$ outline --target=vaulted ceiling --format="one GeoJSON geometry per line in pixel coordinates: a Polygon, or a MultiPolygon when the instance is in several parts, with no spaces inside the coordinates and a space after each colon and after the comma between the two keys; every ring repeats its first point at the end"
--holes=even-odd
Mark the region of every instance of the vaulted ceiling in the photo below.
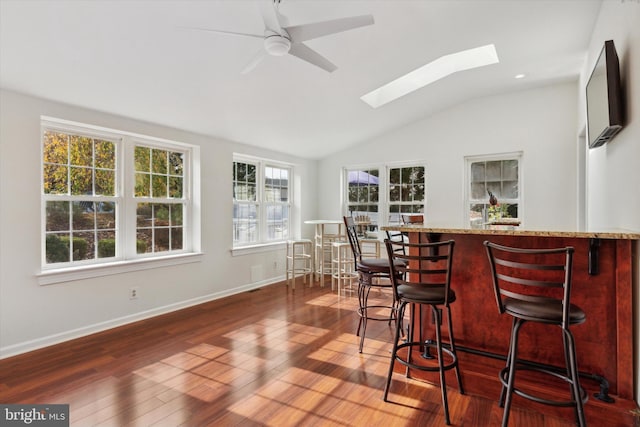
{"type": "Polygon", "coordinates": [[[262,34],[264,25],[258,0],[135,1],[101,0],[0,0],[0,87],[40,97],[309,158],[319,158],[470,99],[576,79],[583,64],[589,40],[601,4],[601,0],[406,0],[282,0],[278,9],[292,25],[352,16],[372,14],[375,24],[311,40],[305,43],[339,67],[331,74],[290,55],[266,58],[247,75],[240,72],[262,47],[262,40],[188,29],[193,27],[262,34]],[[366,93],[441,56],[494,43],[500,63],[457,73],[374,110],[359,98],[366,93]],[[515,79],[516,74],[526,74],[525,78],[515,79]]]}

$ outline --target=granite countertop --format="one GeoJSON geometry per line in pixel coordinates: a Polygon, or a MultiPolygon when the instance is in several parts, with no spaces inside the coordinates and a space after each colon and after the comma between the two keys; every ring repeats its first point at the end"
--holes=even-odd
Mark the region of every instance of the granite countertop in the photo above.
{"type": "Polygon", "coordinates": [[[521,229],[513,227],[502,229],[462,228],[454,228],[424,224],[406,224],[404,225],[389,225],[380,227],[381,230],[386,231],[416,232],[433,233],[464,234],[487,235],[533,236],[548,237],[564,237],[587,238],[616,239],[621,239],[640,240],[640,232],[627,230],[593,230],[573,231],[533,230],[521,229]]]}

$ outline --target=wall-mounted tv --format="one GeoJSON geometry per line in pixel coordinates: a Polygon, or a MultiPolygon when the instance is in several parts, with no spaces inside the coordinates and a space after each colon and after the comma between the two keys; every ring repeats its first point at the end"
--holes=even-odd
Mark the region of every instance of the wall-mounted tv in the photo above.
{"type": "Polygon", "coordinates": [[[618,57],[616,51],[613,40],[607,40],[604,45],[586,87],[587,123],[589,148],[599,147],[614,137],[623,128],[623,108],[618,57]]]}

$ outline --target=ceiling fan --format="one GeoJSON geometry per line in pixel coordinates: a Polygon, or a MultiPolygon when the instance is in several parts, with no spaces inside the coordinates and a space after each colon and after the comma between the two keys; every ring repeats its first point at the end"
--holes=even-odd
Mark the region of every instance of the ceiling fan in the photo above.
{"type": "Polygon", "coordinates": [[[242,71],[242,75],[248,73],[256,67],[267,55],[276,56],[292,55],[309,63],[329,72],[335,71],[338,67],[321,55],[307,46],[304,42],[316,38],[373,24],[374,20],[372,15],[363,15],[299,25],[289,25],[286,17],[278,12],[280,0],[261,0],[260,4],[265,27],[263,35],[202,28],[191,28],[195,30],[205,31],[228,35],[258,38],[263,39],[264,48],[255,55],[242,71]]]}

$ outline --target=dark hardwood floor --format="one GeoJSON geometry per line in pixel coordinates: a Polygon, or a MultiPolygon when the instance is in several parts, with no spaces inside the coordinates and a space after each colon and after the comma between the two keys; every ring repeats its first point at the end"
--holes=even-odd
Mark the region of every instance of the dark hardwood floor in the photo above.
{"type": "MultiPolygon", "coordinates": [[[[392,330],[385,322],[370,322],[363,354],[358,354],[356,295],[337,296],[329,287],[304,287],[300,280],[293,291],[280,283],[11,358],[0,360],[0,403],[70,403],[71,425],[78,426],[376,426],[444,426],[439,386],[407,378],[398,371],[393,378],[389,404],[381,399],[388,368],[392,330]]],[[[502,413],[495,400],[470,394],[460,395],[454,385],[448,389],[452,425],[462,426],[499,426],[502,413]]],[[[510,426],[553,427],[574,425],[570,411],[568,419],[547,415],[528,406],[514,404],[510,426]]],[[[608,426],[639,425],[633,416],[623,417],[616,413],[605,417],[608,426]]],[[[486,377],[494,378],[497,372],[491,368],[486,377]]],[[[600,425],[600,418],[591,421],[591,425],[600,425]]]]}

